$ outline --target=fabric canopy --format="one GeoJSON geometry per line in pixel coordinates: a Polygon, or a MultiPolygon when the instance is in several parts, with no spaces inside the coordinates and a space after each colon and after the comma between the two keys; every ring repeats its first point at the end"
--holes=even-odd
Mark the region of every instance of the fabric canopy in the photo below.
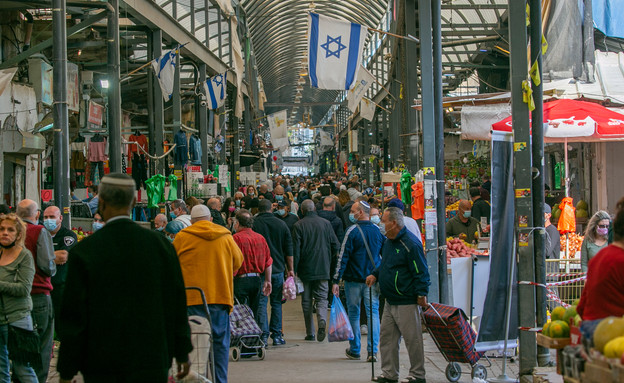
{"type": "MultiPolygon", "coordinates": [[[[624,140],[624,115],[613,111],[595,103],[566,99],[544,103],[543,111],[545,125],[544,142],[587,142],[617,140],[624,140]]],[[[493,131],[507,132],[512,133],[512,117],[510,116],[492,125],[493,131]]]]}

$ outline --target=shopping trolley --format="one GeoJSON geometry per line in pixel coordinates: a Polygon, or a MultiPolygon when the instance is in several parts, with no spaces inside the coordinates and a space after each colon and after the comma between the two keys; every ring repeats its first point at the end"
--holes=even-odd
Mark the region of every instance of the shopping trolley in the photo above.
{"type": "Polygon", "coordinates": [[[214,364],[212,328],[212,324],[210,314],[204,292],[201,288],[195,287],[186,287],[186,291],[194,291],[198,292],[201,298],[203,307],[202,316],[193,315],[188,318],[191,331],[191,340],[193,345],[193,349],[189,355],[189,359],[191,370],[188,376],[179,382],[185,382],[202,383],[214,381],[214,364]]]}
{"type": "Polygon", "coordinates": [[[252,311],[248,305],[242,304],[236,299],[234,307],[230,316],[230,333],[231,337],[230,344],[230,356],[233,361],[239,361],[241,357],[247,357],[258,356],[262,361],[266,356],[265,343],[261,337],[262,331],[256,322],[252,311]]]}
{"type": "MultiPolygon", "coordinates": [[[[445,373],[447,379],[451,382],[457,382],[461,376],[461,367],[459,363],[466,363],[471,365],[471,377],[487,380],[487,369],[482,365],[477,363],[483,356],[484,352],[476,352],[474,348],[476,337],[476,333],[469,324],[466,315],[461,309],[436,303],[432,303],[422,313],[423,322],[438,348],[448,363],[445,373]]],[[[489,366],[492,365],[486,357],[489,366]]]]}

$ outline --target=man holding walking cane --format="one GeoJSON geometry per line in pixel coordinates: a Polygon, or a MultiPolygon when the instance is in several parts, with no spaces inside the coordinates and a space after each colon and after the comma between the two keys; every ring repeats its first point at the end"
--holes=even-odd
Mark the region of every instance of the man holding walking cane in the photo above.
{"type": "Polygon", "coordinates": [[[428,307],[427,297],[430,280],[427,263],[421,242],[410,232],[405,228],[402,211],[394,206],[386,209],[382,217],[381,225],[385,227],[387,239],[382,248],[382,263],[366,279],[366,284],[372,287],[378,280],[381,291],[386,299],[380,331],[381,338],[380,347],[381,353],[382,375],[374,378],[375,382],[398,383],[399,367],[399,353],[400,337],[403,336],[408,351],[410,362],[409,376],[400,382],[408,382],[425,383],[424,354],[420,312],[419,306],[424,308],[428,307]]]}
{"type": "Polygon", "coordinates": [[[370,221],[370,206],[364,201],[353,203],[348,219],[353,223],[346,232],[339,254],[336,270],[333,276],[334,283],[333,288],[334,295],[338,296],[340,279],[344,280],[345,291],[349,320],[353,329],[354,339],[349,341],[350,345],[345,352],[348,359],[360,360],[361,335],[360,330],[360,304],[363,298],[368,321],[369,332],[367,349],[368,353],[367,362],[375,362],[378,349],[380,324],[379,319],[379,284],[373,284],[369,287],[365,286],[366,277],[381,264],[380,252],[385,238],[381,233],[378,227],[370,221]]]}

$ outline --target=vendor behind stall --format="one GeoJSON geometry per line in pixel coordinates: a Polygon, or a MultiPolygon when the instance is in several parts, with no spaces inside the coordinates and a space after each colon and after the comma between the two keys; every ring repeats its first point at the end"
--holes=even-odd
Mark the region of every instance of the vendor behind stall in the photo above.
{"type": "Polygon", "coordinates": [[[449,220],[446,225],[446,233],[447,237],[457,237],[469,243],[475,243],[478,239],[479,225],[479,221],[472,217],[471,216],[471,203],[467,200],[461,200],[459,203],[458,211],[457,215],[449,220]]]}

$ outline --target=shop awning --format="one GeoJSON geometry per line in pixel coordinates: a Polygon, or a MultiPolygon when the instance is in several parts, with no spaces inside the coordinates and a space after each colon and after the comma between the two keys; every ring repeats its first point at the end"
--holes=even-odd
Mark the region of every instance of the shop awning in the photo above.
{"type": "Polygon", "coordinates": [[[2,142],[2,149],[4,153],[25,154],[40,154],[45,150],[46,142],[41,134],[34,134],[18,130],[8,130],[0,132],[0,139],[2,142]]]}

